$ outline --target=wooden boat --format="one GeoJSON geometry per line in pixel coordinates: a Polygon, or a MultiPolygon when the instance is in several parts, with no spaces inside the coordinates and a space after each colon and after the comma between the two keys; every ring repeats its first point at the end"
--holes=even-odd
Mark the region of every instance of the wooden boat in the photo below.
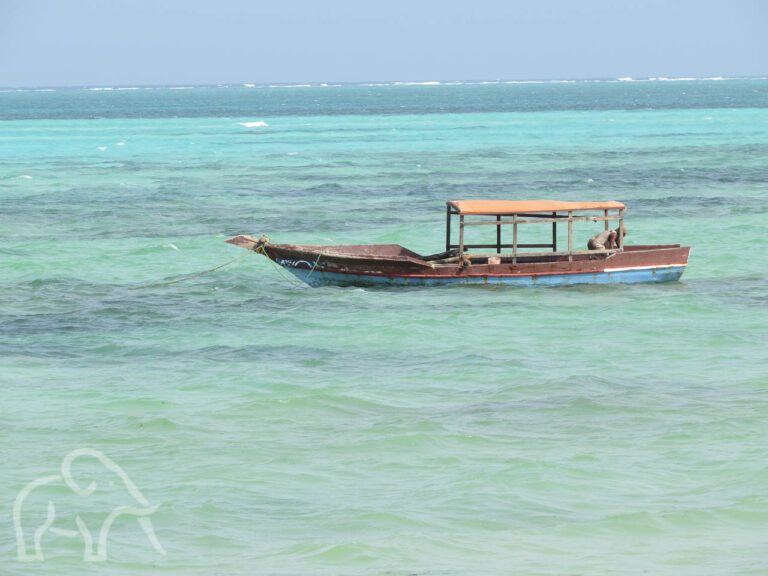
{"type": "Polygon", "coordinates": [[[664,282],[680,279],[687,263],[690,248],[677,244],[624,246],[624,204],[614,201],[594,202],[461,200],[447,202],[445,252],[429,255],[421,255],[397,244],[363,245],[304,245],[271,243],[267,237],[236,236],[226,241],[266,256],[311,286],[419,286],[488,284],[493,285],[551,286],[557,285],[664,282]],[[574,222],[603,222],[606,232],[611,222],[617,222],[617,245],[600,249],[575,249],[574,244],[574,222]],[[496,226],[495,243],[474,244],[465,242],[465,228],[475,226],[496,226]],[[551,242],[545,230],[546,242],[522,243],[518,241],[519,228],[527,229],[530,224],[551,225],[551,242]],[[558,225],[567,226],[567,250],[558,250],[558,225]],[[502,229],[512,229],[512,241],[502,242],[502,229]],[[453,243],[451,233],[458,217],[458,243],[453,243]],[[469,252],[476,249],[485,249],[493,252],[469,252]]]}

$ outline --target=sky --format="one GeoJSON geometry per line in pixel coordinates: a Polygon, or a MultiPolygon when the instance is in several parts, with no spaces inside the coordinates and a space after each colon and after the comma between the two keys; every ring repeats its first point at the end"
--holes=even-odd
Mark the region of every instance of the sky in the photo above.
{"type": "Polygon", "coordinates": [[[768,76],[768,0],[374,0],[0,0],[0,87],[170,85],[193,84],[538,79],[768,76]]]}

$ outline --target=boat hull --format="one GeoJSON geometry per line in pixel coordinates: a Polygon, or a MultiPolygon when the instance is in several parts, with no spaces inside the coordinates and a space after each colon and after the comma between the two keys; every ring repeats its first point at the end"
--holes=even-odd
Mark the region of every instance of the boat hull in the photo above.
{"type": "Polygon", "coordinates": [[[536,287],[540,286],[564,286],[589,284],[642,283],[656,283],[680,280],[686,266],[664,266],[633,269],[607,270],[602,272],[535,274],[432,276],[408,275],[379,275],[335,272],[294,267],[280,263],[298,278],[313,287],[330,286],[359,286],[370,287],[379,286],[392,287],[411,286],[416,287],[425,286],[478,285],[496,286],[495,285],[536,287]]]}
{"type": "Polygon", "coordinates": [[[261,252],[304,282],[312,286],[365,286],[402,287],[467,285],[512,286],[562,286],[592,284],[637,283],[658,283],[678,280],[686,269],[689,249],[677,245],[632,247],[609,258],[592,259],[587,256],[572,260],[554,258],[525,262],[491,264],[483,263],[463,267],[459,264],[435,264],[420,259],[418,255],[397,245],[355,247],[286,245],[268,244],[261,252]]]}

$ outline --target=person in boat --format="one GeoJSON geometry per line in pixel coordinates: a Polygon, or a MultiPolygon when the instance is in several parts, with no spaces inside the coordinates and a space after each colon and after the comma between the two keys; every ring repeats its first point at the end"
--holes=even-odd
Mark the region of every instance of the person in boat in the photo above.
{"type": "MultiPolygon", "coordinates": [[[[618,240],[619,236],[619,229],[614,230],[606,230],[592,237],[588,242],[588,250],[601,250],[618,248],[619,244],[618,240]]],[[[627,236],[627,230],[623,229],[623,237],[627,236]]]]}

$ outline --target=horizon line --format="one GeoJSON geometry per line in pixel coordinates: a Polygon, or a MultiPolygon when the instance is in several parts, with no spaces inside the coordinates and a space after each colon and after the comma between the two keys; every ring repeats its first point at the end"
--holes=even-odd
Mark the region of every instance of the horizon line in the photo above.
{"type": "Polygon", "coordinates": [[[362,87],[411,86],[435,86],[521,84],[552,84],[617,82],[661,82],[747,80],[768,80],[766,75],[747,75],[743,76],[641,76],[565,78],[526,78],[520,79],[508,78],[485,79],[397,80],[326,81],[240,82],[186,83],[148,84],[136,83],[114,84],[78,84],[62,85],[52,84],[30,85],[0,85],[0,91],[6,92],[17,91],[33,91],[77,89],[96,90],[161,89],[226,88],[236,87],[253,88],[327,87],[336,87],[355,86],[362,87]]]}

